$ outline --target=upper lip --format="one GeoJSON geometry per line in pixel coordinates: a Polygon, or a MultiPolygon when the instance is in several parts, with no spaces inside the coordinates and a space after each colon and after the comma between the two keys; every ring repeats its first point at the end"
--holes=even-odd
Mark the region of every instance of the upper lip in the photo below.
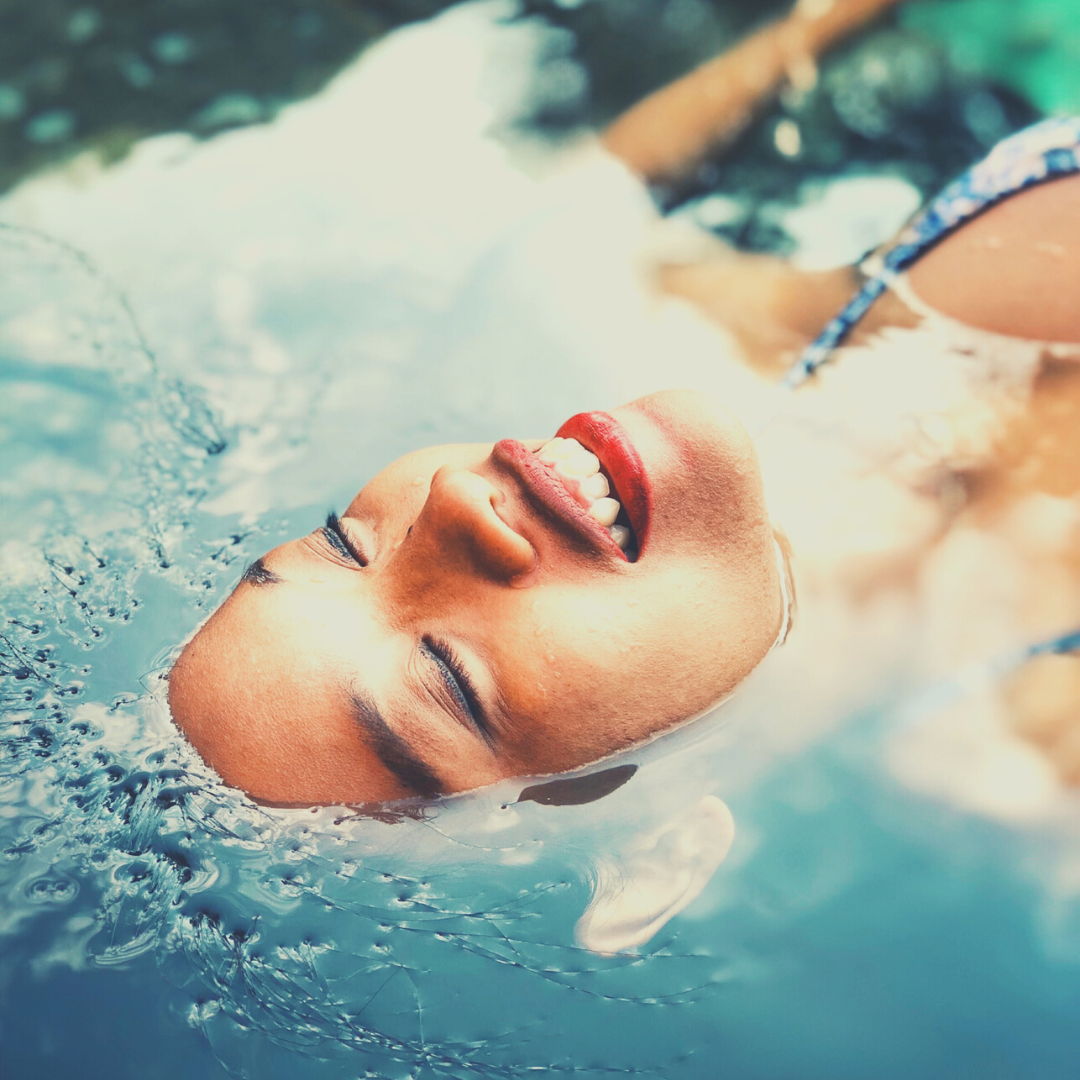
{"type": "Polygon", "coordinates": [[[603,412],[578,413],[565,422],[556,434],[560,437],[574,438],[598,458],[613,487],[613,492],[625,510],[636,539],[639,551],[643,551],[647,542],[651,516],[651,488],[642,460],[628,434],[612,416],[603,412]]]}
{"type": "MultiPolygon", "coordinates": [[[[625,509],[640,550],[644,545],[648,531],[651,503],[646,475],[640,458],[625,431],[608,413],[579,413],[559,428],[558,436],[575,439],[597,456],[613,487],[612,493],[625,509]]],[[[504,439],[493,448],[493,459],[514,475],[530,502],[547,517],[593,547],[628,562],[627,556],[609,534],[570,493],[549,467],[542,463],[535,453],[518,440],[504,439]]]]}

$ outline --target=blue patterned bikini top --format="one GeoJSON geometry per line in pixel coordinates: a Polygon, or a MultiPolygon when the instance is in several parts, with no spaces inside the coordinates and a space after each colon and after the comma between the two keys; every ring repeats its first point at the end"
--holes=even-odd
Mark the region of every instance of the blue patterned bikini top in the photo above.
{"type": "MultiPolygon", "coordinates": [[[[1017,193],[1042,182],[1080,172],[1080,117],[1046,119],[1000,142],[987,157],[954,182],[912,220],[853,299],[827,326],[788,372],[782,384],[790,388],[798,387],[825,363],[897,276],[911,266],[928,250],[977,215],[1017,193]]],[[[995,658],[983,665],[983,679],[999,679],[1041,655],[1080,652],[1080,628],[995,658]]],[[[951,693],[963,694],[974,673],[970,672],[935,688],[918,711],[924,719],[936,712],[951,693]]]]}
{"type": "Polygon", "coordinates": [[[784,377],[783,385],[794,389],[831,358],[837,348],[899,273],[913,265],[924,253],[974,217],[1011,196],[1044,181],[1080,172],[1080,116],[1044,120],[1001,141],[987,157],[950,185],[911,221],[856,295],[811,344],[784,377]]]}

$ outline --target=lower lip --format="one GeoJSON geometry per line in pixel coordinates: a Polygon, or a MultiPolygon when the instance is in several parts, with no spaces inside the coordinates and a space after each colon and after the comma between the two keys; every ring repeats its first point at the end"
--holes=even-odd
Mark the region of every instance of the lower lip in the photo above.
{"type": "Polygon", "coordinates": [[[637,542],[639,553],[643,552],[647,541],[652,508],[651,489],[643,463],[627,433],[612,416],[603,412],[578,413],[565,422],[556,433],[558,437],[575,439],[600,459],[627,514],[637,542]]]}
{"type": "Polygon", "coordinates": [[[505,439],[495,444],[492,454],[494,460],[511,471],[517,478],[532,502],[550,519],[593,547],[626,561],[627,557],[606,529],[589,514],[556,477],[552,470],[541,462],[534,452],[517,440],[505,439]]]}

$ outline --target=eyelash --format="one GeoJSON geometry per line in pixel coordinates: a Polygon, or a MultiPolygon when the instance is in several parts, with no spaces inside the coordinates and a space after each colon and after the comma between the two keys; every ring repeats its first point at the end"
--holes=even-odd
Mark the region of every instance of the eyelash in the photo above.
{"type": "Polygon", "coordinates": [[[447,643],[426,635],[421,642],[421,648],[433,661],[439,669],[452,694],[459,702],[485,740],[490,741],[490,733],[484,721],[484,716],[475,687],[460,659],[451,646],[447,643]]]}
{"type": "Polygon", "coordinates": [[[338,554],[353,561],[362,568],[368,566],[368,561],[361,552],[355,546],[343,528],[337,514],[332,510],[327,516],[324,526],[319,530],[324,541],[338,554]]]}
{"type": "MultiPolygon", "coordinates": [[[[459,657],[448,643],[426,635],[421,642],[421,648],[439,669],[445,684],[485,740],[490,742],[491,738],[475,687],[459,657]]],[[[367,567],[367,560],[354,545],[342,526],[337,514],[331,510],[319,531],[324,541],[336,553],[355,562],[359,567],[367,567]]]]}

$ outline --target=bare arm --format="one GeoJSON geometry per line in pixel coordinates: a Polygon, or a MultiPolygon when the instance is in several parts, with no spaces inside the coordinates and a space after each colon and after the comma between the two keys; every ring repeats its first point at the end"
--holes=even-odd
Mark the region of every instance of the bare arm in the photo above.
{"type": "MultiPolygon", "coordinates": [[[[899,0],[800,0],[787,18],[762,28],[734,48],[647,97],[618,118],[603,135],[604,145],[647,181],[671,181],[692,171],[707,153],[733,139],[786,80],[814,79],[817,56],[894,5],[899,0]]],[[[823,273],[804,273],[775,257],[742,255],[717,244],[716,257],[701,262],[659,267],[658,286],[666,292],[686,299],[735,334],[742,344],[748,361],[766,372],[780,373],[857,288],[858,274],[849,268],[823,273]]]]}
{"type": "Polygon", "coordinates": [[[718,246],[717,256],[712,260],[686,264],[670,264],[657,267],[656,283],[663,292],[687,300],[708,318],[732,333],[740,344],[745,362],[767,376],[779,377],[859,288],[859,273],[852,267],[816,272],[800,270],[779,257],[724,250],[718,246]]]}
{"type": "Polygon", "coordinates": [[[813,81],[817,56],[895,4],[900,0],[799,0],[789,17],[763,28],[730,50],[642,100],[617,119],[602,136],[607,149],[649,181],[673,180],[690,172],[712,150],[734,139],[788,79],[813,81]]]}

